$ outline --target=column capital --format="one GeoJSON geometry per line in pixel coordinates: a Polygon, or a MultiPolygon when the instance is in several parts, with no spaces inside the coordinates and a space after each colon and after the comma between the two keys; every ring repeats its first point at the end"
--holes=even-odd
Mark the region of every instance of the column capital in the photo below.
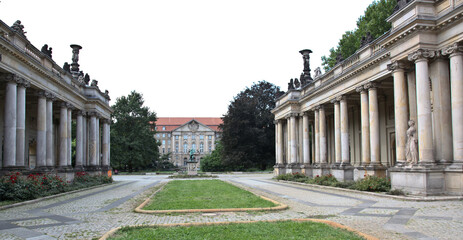
{"type": "Polygon", "coordinates": [[[409,67],[409,65],[401,61],[393,61],[392,63],[387,65],[387,69],[390,71],[394,72],[399,71],[404,71],[408,69],[409,67]]]}
{"type": "Polygon", "coordinates": [[[364,85],[364,89],[367,90],[376,89],[378,86],[379,85],[375,82],[369,82],[364,85]]]}
{"type": "Polygon", "coordinates": [[[96,112],[87,112],[87,116],[99,118],[99,114],[96,112]]]}
{"type": "Polygon", "coordinates": [[[296,113],[291,113],[287,115],[286,118],[296,117],[299,115],[296,113]]]}
{"type": "Polygon", "coordinates": [[[463,47],[462,45],[458,43],[455,43],[447,47],[440,51],[444,55],[450,55],[450,57],[457,55],[463,55],[463,47]]]}
{"type": "Polygon", "coordinates": [[[17,82],[18,86],[26,88],[29,88],[30,86],[30,82],[23,78],[19,77],[19,80],[17,82]]]}
{"type": "Polygon", "coordinates": [[[334,104],[339,104],[339,99],[338,101],[337,97],[335,97],[329,101],[334,104]]]}
{"type": "Polygon", "coordinates": [[[362,93],[360,92],[364,92],[368,89],[364,89],[366,88],[362,85],[357,87],[356,88],[356,92],[362,93]]]}
{"type": "Polygon", "coordinates": [[[347,99],[346,95],[340,95],[336,97],[336,100],[340,102],[340,101],[347,100],[347,99]]]}
{"type": "Polygon", "coordinates": [[[37,90],[35,93],[36,96],[46,98],[46,91],[42,90],[37,90]]]}
{"type": "Polygon", "coordinates": [[[111,124],[111,120],[109,119],[105,119],[107,118],[103,119],[102,118],[102,123],[105,124],[110,125],[111,124]]]}
{"type": "Polygon", "coordinates": [[[22,82],[23,81],[25,81],[24,78],[21,77],[15,74],[11,73],[0,73],[0,80],[8,82],[12,82],[18,84],[22,82]]]}
{"type": "Polygon", "coordinates": [[[421,49],[421,48],[416,51],[408,55],[408,60],[414,62],[423,61],[427,61],[427,60],[435,57],[436,53],[436,51],[427,49],[421,49]]]}
{"type": "Polygon", "coordinates": [[[46,95],[47,100],[54,101],[56,100],[56,96],[50,92],[45,92],[45,97],[46,95]]]}
{"type": "Polygon", "coordinates": [[[66,108],[67,106],[68,110],[72,110],[76,108],[70,103],[66,103],[66,108]]]}
{"type": "Polygon", "coordinates": [[[76,114],[78,116],[85,116],[86,114],[86,112],[79,109],[77,109],[76,114]]]}

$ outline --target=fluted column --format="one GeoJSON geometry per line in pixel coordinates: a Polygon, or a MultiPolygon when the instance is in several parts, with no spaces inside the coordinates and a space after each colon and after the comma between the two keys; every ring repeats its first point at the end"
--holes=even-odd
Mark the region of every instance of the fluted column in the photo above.
{"type": "Polygon", "coordinates": [[[319,109],[317,106],[314,111],[314,115],[315,135],[315,163],[318,164],[320,163],[320,145],[319,122],[319,109]]]}
{"type": "Polygon", "coordinates": [[[395,125],[396,147],[396,160],[398,165],[404,165],[406,161],[406,148],[407,136],[406,134],[408,126],[408,106],[407,85],[405,75],[405,71],[406,65],[401,62],[394,62],[388,65],[388,70],[393,71],[394,85],[394,105],[395,125]]]}
{"type": "Polygon", "coordinates": [[[369,114],[370,138],[370,158],[371,160],[370,165],[372,166],[381,165],[380,144],[380,138],[379,117],[379,113],[378,100],[376,84],[377,83],[371,82],[364,85],[368,90],[369,114]]]}
{"type": "Polygon", "coordinates": [[[341,146],[341,136],[340,107],[339,102],[336,98],[331,101],[334,105],[334,121],[335,139],[334,143],[335,147],[335,164],[340,166],[341,162],[342,153],[341,146]]]}
{"type": "Polygon", "coordinates": [[[278,120],[278,139],[279,145],[278,144],[279,149],[278,152],[278,156],[279,162],[277,163],[283,164],[284,162],[284,144],[283,127],[283,120],[278,120]]]}
{"type": "Polygon", "coordinates": [[[16,144],[17,105],[17,82],[21,80],[19,77],[13,74],[1,74],[2,79],[6,82],[5,96],[4,117],[4,135],[3,162],[3,167],[16,167],[16,144]]]}
{"type": "Polygon", "coordinates": [[[77,111],[76,126],[76,159],[75,168],[80,169],[82,169],[83,165],[83,112],[79,110],[77,111]]]}
{"type": "Polygon", "coordinates": [[[309,117],[307,112],[305,113],[304,113],[302,121],[303,126],[303,163],[307,165],[310,164],[310,150],[309,127],[309,117]]]}
{"type": "Polygon", "coordinates": [[[340,97],[340,119],[341,141],[341,152],[342,150],[341,158],[342,164],[343,166],[350,165],[349,146],[349,139],[348,118],[348,114],[347,101],[345,96],[340,97]]]}
{"type": "Polygon", "coordinates": [[[40,91],[36,93],[38,97],[37,122],[37,139],[36,137],[37,145],[36,149],[37,153],[36,160],[36,165],[38,169],[42,169],[46,167],[46,98],[45,93],[44,91],[40,91]]]}
{"type": "Polygon", "coordinates": [[[369,165],[371,161],[370,154],[370,137],[369,114],[369,102],[367,89],[363,86],[361,86],[356,88],[356,92],[360,92],[361,100],[361,127],[362,159],[362,164],[363,166],[367,166],[369,165]]]}
{"type": "Polygon", "coordinates": [[[435,56],[435,52],[424,49],[418,49],[417,51],[409,55],[408,59],[415,62],[416,72],[417,107],[417,118],[418,122],[417,125],[419,152],[419,161],[421,165],[434,164],[433,140],[432,129],[432,116],[430,96],[430,90],[428,66],[428,59],[435,56]]]}
{"type": "Polygon", "coordinates": [[[50,93],[46,93],[47,100],[46,105],[46,165],[49,169],[50,168],[54,167],[56,164],[53,158],[54,154],[53,147],[54,143],[53,142],[53,102],[55,98],[55,96],[54,95],[50,93]]]}
{"type": "Polygon", "coordinates": [[[26,88],[30,86],[29,82],[21,78],[17,85],[17,117],[16,140],[16,166],[21,168],[25,166],[25,146],[26,142],[25,138],[26,106],[26,88]]]}
{"type": "Polygon", "coordinates": [[[68,167],[72,167],[72,110],[74,107],[70,104],[68,105],[67,120],[67,163],[68,167]]]}
{"type": "Polygon", "coordinates": [[[103,167],[107,167],[108,165],[108,130],[109,124],[107,119],[105,119],[103,120],[102,141],[102,165],[103,167]]]}
{"type": "MultiPolygon", "coordinates": [[[[96,165],[101,166],[101,138],[100,119],[98,115],[96,118],[96,154],[97,158],[96,165]]],[[[190,145],[191,147],[191,144],[190,145]]]]}
{"type": "Polygon", "coordinates": [[[290,117],[290,133],[291,131],[290,146],[291,150],[290,157],[290,163],[292,164],[296,164],[297,162],[297,149],[296,126],[296,114],[291,114],[290,117]]]}
{"type": "Polygon", "coordinates": [[[90,166],[96,166],[97,164],[97,159],[96,140],[97,136],[96,129],[97,128],[96,121],[97,121],[96,117],[96,113],[92,112],[93,113],[88,113],[90,114],[89,139],[89,158],[90,166]]]}
{"type": "Polygon", "coordinates": [[[452,118],[453,146],[453,155],[454,163],[459,164],[459,165],[463,164],[463,46],[457,44],[453,44],[453,45],[444,50],[444,54],[450,54],[450,72],[451,94],[452,118]]]}
{"type": "Polygon", "coordinates": [[[59,128],[60,134],[60,140],[59,147],[60,145],[59,158],[59,167],[62,168],[67,168],[67,167],[68,159],[67,161],[68,153],[68,145],[67,141],[68,137],[68,132],[67,128],[68,120],[67,121],[68,115],[67,104],[65,103],[61,103],[60,116],[60,124],[59,128]]]}
{"type": "Polygon", "coordinates": [[[326,119],[325,110],[323,105],[321,105],[319,111],[319,128],[320,154],[320,162],[322,165],[327,164],[327,146],[326,127],[326,119]]]}

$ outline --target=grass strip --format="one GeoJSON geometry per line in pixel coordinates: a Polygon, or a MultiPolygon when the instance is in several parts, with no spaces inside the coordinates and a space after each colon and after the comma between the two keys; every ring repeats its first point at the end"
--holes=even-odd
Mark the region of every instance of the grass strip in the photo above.
{"type": "Polygon", "coordinates": [[[225,182],[218,180],[175,180],[168,183],[163,190],[157,193],[148,204],[143,207],[143,210],[168,210],[191,209],[210,209],[233,208],[268,208],[277,206],[274,203],[263,199],[249,192],[225,182]]]}
{"type": "Polygon", "coordinates": [[[182,226],[166,227],[162,226],[144,227],[125,227],[120,229],[108,239],[116,240],[121,239],[174,239],[178,240],[185,239],[211,240],[222,239],[236,240],[249,239],[263,240],[300,239],[364,239],[353,232],[329,226],[323,223],[308,221],[277,221],[273,222],[260,222],[240,223],[220,224],[202,225],[182,226]]]}

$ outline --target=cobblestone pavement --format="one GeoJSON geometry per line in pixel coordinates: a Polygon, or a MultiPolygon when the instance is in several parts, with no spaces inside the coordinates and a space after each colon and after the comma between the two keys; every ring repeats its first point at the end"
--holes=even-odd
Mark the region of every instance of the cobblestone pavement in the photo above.
{"type": "Polygon", "coordinates": [[[205,214],[196,213],[186,214],[161,214],[153,215],[136,213],[132,210],[155,190],[155,186],[167,180],[165,176],[114,176],[116,182],[111,185],[71,194],[52,199],[0,211],[0,239],[88,239],[97,238],[113,228],[126,225],[195,222],[209,222],[312,218],[323,218],[343,224],[382,239],[463,239],[461,232],[463,228],[463,201],[417,202],[400,201],[384,198],[309,187],[272,181],[269,174],[237,175],[221,175],[220,178],[259,194],[266,196],[289,205],[291,209],[275,212],[252,212],[205,214]]]}

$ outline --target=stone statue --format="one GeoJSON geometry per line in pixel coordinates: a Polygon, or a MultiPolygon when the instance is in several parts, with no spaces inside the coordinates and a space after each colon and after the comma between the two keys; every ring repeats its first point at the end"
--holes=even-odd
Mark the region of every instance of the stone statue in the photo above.
{"type": "Polygon", "coordinates": [[[90,81],[90,77],[87,72],[84,77],[84,81],[86,85],[88,85],[90,81]]]}
{"type": "Polygon", "coordinates": [[[25,33],[23,29],[24,29],[24,26],[22,25],[20,20],[18,20],[10,27],[14,30],[13,31],[18,33],[24,36],[25,33]]]}
{"type": "Polygon", "coordinates": [[[98,81],[96,80],[92,80],[91,85],[92,86],[98,87],[98,81]]]}
{"type": "Polygon", "coordinates": [[[63,70],[65,70],[65,71],[70,73],[70,66],[66,61],[63,66],[63,70]]]}
{"type": "Polygon", "coordinates": [[[310,71],[310,55],[308,54],[304,54],[303,57],[303,61],[304,71],[310,71]]]}
{"type": "Polygon", "coordinates": [[[84,79],[84,75],[82,71],[80,71],[77,78],[79,83],[80,83],[81,86],[85,85],[84,79]]]}
{"type": "Polygon", "coordinates": [[[288,84],[288,90],[293,90],[294,88],[294,86],[293,79],[290,79],[290,82],[288,84]]]}
{"type": "Polygon", "coordinates": [[[41,49],[41,52],[50,57],[51,59],[52,57],[52,50],[51,46],[49,49],[47,44],[45,44],[41,49]]]}
{"type": "Polygon", "coordinates": [[[194,149],[190,149],[189,153],[190,155],[190,161],[193,161],[194,159],[194,151],[195,153],[194,149]]]}
{"type": "Polygon", "coordinates": [[[72,62],[74,63],[78,63],[79,59],[79,49],[77,48],[73,48],[72,53],[73,54],[72,57],[72,62]]]}
{"type": "Polygon", "coordinates": [[[341,53],[338,53],[337,57],[336,58],[336,64],[341,63],[343,60],[344,62],[344,60],[341,53]]]}
{"type": "Polygon", "coordinates": [[[304,72],[302,72],[300,76],[300,80],[301,86],[302,87],[306,85],[307,81],[305,77],[304,72]]]}
{"type": "Polygon", "coordinates": [[[317,67],[315,70],[315,78],[316,78],[322,74],[321,71],[320,67],[317,67]]]}
{"type": "Polygon", "coordinates": [[[298,89],[301,85],[298,79],[296,78],[295,77],[294,84],[295,88],[298,89]]]}
{"type": "Polygon", "coordinates": [[[395,12],[401,9],[411,1],[412,0],[397,0],[397,4],[393,11],[394,12],[395,12]]]}
{"type": "Polygon", "coordinates": [[[407,138],[406,155],[407,163],[412,164],[416,164],[418,161],[417,139],[416,136],[415,121],[411,120],[408,122],[409,128],[407,131],[407,138]]]}

